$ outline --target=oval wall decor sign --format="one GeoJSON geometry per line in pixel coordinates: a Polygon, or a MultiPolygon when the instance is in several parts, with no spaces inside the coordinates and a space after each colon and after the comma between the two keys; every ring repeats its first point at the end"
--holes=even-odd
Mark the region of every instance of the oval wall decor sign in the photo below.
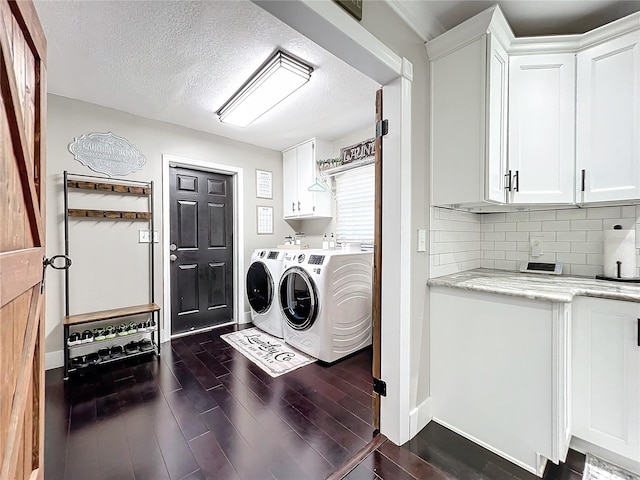
{"type": "Polygon", "coordinates": [[[139,170],[144,166],[146,159],[140,150],[123,138],[110,133],[91,133],[75,138],[68,148],[76,160],[96,172],[105,174],[110,177],[127,175],[139,170]]]}

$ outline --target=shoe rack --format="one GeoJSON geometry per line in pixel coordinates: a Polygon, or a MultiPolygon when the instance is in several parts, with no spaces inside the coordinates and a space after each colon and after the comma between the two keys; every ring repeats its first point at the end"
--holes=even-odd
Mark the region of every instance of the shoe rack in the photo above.
{"type": "MultiPolygon", "coordinates": [[[[65,315],[63,324],[64,360],[64,379],[67,380],[71,374],[85,371],[90,367],[97,367],[141,355],[152,353],[160,355],[160,307],[155,304],[154,280],[155,276],[154,259],[155,243],[149,241],[149,304],[118,306],[112,309],[70,314],[70,277],[73,273],[73,267],[65,269],[65,315]],[[132,340],[126,345],[121,345],[124,340],[132,340]]],[[[154,232],[154,182],[123,181],[94,176],[74,174],[65,171],[63,176],[64,204],[64,224],[65,254],[73,260],[70,250],[70,217],[82,218],[86,221],[135,221],[147,224],[150,232],[154,232]],[[114,195],[148,196],[147,211],[124,211],[69,208],[69,196],[75,192],[89,193],[93,192],[114,195]]]]}

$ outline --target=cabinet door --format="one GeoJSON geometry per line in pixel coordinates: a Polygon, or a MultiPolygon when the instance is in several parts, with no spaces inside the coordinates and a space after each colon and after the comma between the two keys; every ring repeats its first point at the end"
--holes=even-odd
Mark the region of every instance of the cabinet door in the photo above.
{"type": "Polygon", "coordinates": [[[575,90],[575,54],[543,54],[510,57],[509,96],[509,169],[512,173],[511,203],[572,203],[574,199],[574,168],[575,110],[574,106],[575,90]]]}
{"type": "Polygon", "coordinates": [[[579,197],[584,202],[640,199],[640,31],[636,31],[602,43],[578,53],[577,60],[577,162],[578,190],[584,182],[584,190],[579,197]]]}
{"type": "Polygon", "coordinates": [[[297,148],[293,148],[283,152],[283,210],[284,218],[289,218],[297,216],[297,148]]]}
{"type": "Polygon", "coordinates": [[[313,215],[315,209],[314,196],[314,192],[307,189],[315,183],[315,146],[313,140],[297,146],[297,186],[298,194],[296,206],[298,209],[298,215],[313,215]]]}
{"type": "Polygon", "coordinates": [[[507,92],[509,65],[506,51],[493,35],[488,35],[489,65],[487,92],[487,132],[486,175],[487,183],[485,190],[487,200],[504,204],[506,200],[505,191],[505,175],[507,168],[507,92]]]}
{"type": "Polygon", "coordinates": [[[573,435],[636,461],[640,461],[640,348],[638,342],[640,307],[637,303],[587,298],[577,298],[574,303],[573,342],[573,435]]]}

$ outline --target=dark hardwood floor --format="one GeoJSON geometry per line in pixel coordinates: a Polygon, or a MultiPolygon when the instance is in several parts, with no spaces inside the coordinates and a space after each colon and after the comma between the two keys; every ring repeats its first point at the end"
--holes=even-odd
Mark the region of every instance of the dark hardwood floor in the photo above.
{"type": "MultiPolygon", "coordinates": [[[[63,383],[61,368],[46,373],[46,435],[45,468],[47,480],[138,479],[161,480],[165,479],[324,480],[372,440],[374,432],[371,422],[371,350],[367,349],[331,366],[312,364],[273,379],[218,337],[235,328],[224,327],[214,331],[181,338],[164,345],[162,357],[137,357],[63,383]]],[[[386,440],[344,477],[350,480],[527,480],[538,478],[433,422],[401,448],[386,440]]],[[[576,480],[580,478],[585,458],[572,452],[566,466],[549,466],[545,480],[576,480]]]]}
{"type": "Polygon", "coordinates": [[[181,338],[165,344],[161,357],[133,358],[64,383],[61,368],[47,372],[46,391],[46,437],[45,468],[47,480],[130,479],[323,479],[370,441],[374,430],[371,424],[371,349],[366,350],[331,366],[313,364],[273,379],[218,337],[234,328],[224,327],[214,331],[181,338]]]}

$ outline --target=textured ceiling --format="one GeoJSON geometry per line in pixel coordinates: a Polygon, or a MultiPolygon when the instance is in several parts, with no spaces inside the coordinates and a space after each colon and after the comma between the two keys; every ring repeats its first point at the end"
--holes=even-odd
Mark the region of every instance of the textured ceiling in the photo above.
{"type": "Polygon", "coordinates": [[[375,91],[378,85],[249,1],[86,1],[35,1],[36,8],[48,40],[48,88],[50,93],[81,100],[150,118],[216,134],[272,149],[280,150],[313,136],[332,141],[373,123],[375,91]],[[314,69],[310,82],[244,129],[221,124],[214,113],[278,47],[308,62],[314,69]]]}

